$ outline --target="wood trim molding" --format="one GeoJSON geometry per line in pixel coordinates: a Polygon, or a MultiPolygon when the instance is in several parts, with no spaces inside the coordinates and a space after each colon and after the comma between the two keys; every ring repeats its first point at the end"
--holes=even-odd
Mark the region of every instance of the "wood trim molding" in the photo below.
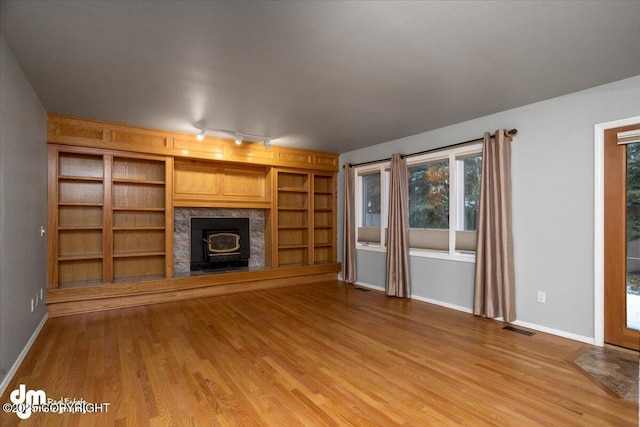
{"type": "Polygon", "coordinates": [[[262,144],[246,142],[239,146],[231,139],[206,137],[202,142],[197,141],[195,134],[185,134],[112,123],[88,119],[78,118],[49,113],[48,118],[47,137],[49,143],[69,145],[171,156],[179,158],[205,159],[249,164],[291,167],[338,172],[338,158],[337,154],[273,146],[267,151],[262,144]]]}
{"type": "Polygon", "coordinates": [[[330,280],[337,280],[337,275],[341,268],[341,263],[329,263],[316,265],[260,270],[245,272],[235,272],[209,275],[184,277],[104,285],[81,288],[48,289],[46,299],[49,316],[52,317],[174,301],[275,288],[320,282],[330,280]]]}

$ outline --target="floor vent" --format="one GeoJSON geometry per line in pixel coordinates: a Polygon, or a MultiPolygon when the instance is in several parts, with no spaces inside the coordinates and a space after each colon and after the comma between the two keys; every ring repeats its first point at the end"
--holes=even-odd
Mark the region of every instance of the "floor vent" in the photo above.
{"type": "Polygon", "coordinates": [[[364,292],[368,292],[371,290],[364,288],[360,287],[356,287],[353,289],[364,292]]]}
{"type": "Polygon", "coordinates": [[[528,336],[532,336],[536,334],[535,333],[521,329],[511,326],[504,326],[503,329],[514,332],[524,335],[528,336]]]}

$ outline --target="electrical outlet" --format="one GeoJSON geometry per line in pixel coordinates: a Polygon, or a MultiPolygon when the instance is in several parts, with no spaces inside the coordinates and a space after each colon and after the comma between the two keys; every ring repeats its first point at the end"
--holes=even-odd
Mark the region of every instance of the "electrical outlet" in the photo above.
{"type": "Polygon", "coordinates": [[[39,294],[36,294],[35,299],[35,305],[37,308],[39,300],[38,295],[39,294]]]}
{"type": "Polygon", "coordinates": [[[31,312],[34,312],[34,301],[35,300],[31,299],[31,312]]]}
{"type": "Polygon", "coordinates": [[[44,236],[46,232],[45,227],[41,225],[40,228],[40,236],[43,237],[44,237],[44,236]]]}
{"type": "Polygon", "coordinates": [[[542,291],[538,291],[538,296],[537,301],[540,303],[546,303],[546,293],[542,291]]]}
{"type": "Polygon", "coordinates": [[[44,297],[43,296],[43,288],[41,288],[40,291],[40,298],[42,301],[44,297]]]}

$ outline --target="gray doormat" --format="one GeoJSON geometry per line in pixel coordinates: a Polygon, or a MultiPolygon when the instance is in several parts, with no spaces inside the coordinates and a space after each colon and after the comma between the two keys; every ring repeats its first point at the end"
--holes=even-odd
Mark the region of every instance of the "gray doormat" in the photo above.
{"type": "Polygon", "coordinates": [[[638,355],[630,352],[603,347],[592,347],[573,361],[574,363],[601,383],[621,397],[627,400],[638,402],[638,394],[639,364],[638,355]]]}

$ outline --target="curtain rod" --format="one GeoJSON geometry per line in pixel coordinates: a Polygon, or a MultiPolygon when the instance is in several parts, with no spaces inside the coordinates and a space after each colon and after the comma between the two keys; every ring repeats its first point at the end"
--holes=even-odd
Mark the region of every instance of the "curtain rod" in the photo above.
{"type": "MultiPolygon", "coordinates": [[[[479,141],[483,141],[484,137],[483,137],[470,140],[441,147],[426,150],[405,155],[402,155],[402,158],[405,158],[425,154],[437,151],[451,148],[479,141]]],[[[389,161],[392,159],[390,158],[382,159],[352,164],[349,164],[353,167],[382,162],[389,161]]],[[[507,136],[511,138],[519,132],[515,128],[507,131],[507,136]]],[[[490,134],[491,137],[495,136],[495,134],[490,134]]],[[[345,168],[346,164],[342,166],[345,168]]]]}

